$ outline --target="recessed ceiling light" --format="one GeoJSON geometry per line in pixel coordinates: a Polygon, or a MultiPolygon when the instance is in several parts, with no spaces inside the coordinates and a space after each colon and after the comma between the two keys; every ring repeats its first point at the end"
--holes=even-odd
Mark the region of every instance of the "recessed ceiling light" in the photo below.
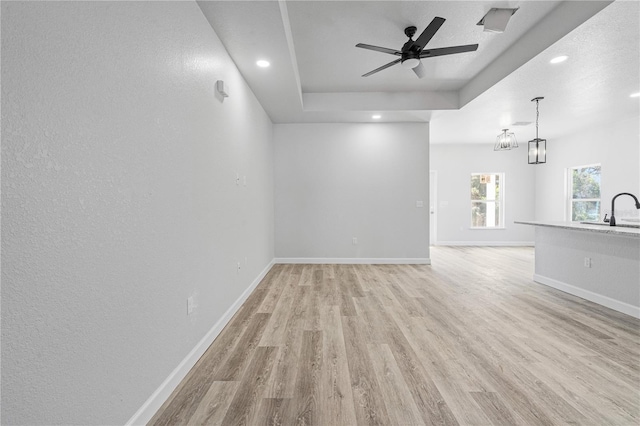
{"type": "Polygon", "coordinates": [[[268,61],[264,60],[258,60],[256,63],[256,65],[260,67],[265,68],[270,66],[270,63],[268,61]]]}
{"type": "Polygon", "coordinates": [[[550,60],[550,63],[555,64],[563,62],[568,59],[568,56],[562,55],[564,56],[559,56],[554,58],[550,60]]]}
{"type": "Polygon", "coordinates": [[[633,98],[636,97],[640,97],[640,92],[637,92],[632,94],[629,96],[633,98]]]}
{"type": "Polygon", "coordinates": [[[381,115],[375,114],[377,115],[372,115],[372,119],[376,119],[376,120],[381,118],[381,115]]]}

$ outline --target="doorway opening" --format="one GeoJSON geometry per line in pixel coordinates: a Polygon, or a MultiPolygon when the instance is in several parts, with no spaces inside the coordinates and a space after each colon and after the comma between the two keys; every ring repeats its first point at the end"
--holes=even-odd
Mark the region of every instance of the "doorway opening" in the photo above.
{"type": "Polygon", "coordinates": [[[429,190],[429,245],[436,245],[437,241],[437,171],[430,171],[429,190]]]}

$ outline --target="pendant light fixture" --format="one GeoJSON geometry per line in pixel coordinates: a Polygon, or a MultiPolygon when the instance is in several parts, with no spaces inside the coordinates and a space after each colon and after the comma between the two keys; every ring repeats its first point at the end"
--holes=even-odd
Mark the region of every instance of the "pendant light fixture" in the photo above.
{"type": "Polygon", "coordinates": [[[536,138],[532,140],[528,141],[528,164],[541,164],[546,163],[546,139],[541,139],[538,137],[539,105],[540,100],[544,99],[544,97],[537,97],[531,100],[536,102],[536,138]]]}
{"type": "Polygon", "coordinates": [[[509,150],[513,148],[518,148],[517,140],[514,133],[507,131],[510,129],[502,129],[502,133],[497,136],[495,145],[494,146],[494,151],[500,151],[509,150]]]}

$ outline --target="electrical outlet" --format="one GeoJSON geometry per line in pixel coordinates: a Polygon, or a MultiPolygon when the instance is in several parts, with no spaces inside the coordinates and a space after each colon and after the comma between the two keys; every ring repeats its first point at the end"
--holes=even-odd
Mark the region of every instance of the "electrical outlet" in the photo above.
{"type": "Polygon", "coordinates": [[[420,200],[417,200],[416,203],[416,207],[419,208],[423,208],[424,206],[424,201],[420,200]]]}
{"type": "Polygon", "coordinates": [[[193,313],[194,309],[194,303],[193,296],[189,296],[187,300],[187,315],[191,315],[193,313]]]}
{"type": "Polygon", "coordinates": [[[584,260],[584,267],[589,268],[591,268],[591,258],[587,257],[585,257],[584,260]]]}
{"type": "Polygon", "coordinates": [[[352,242],[353,245],[357,245],[358,244],[358,240],[357,237],[353,237],[352,242]]]}
{"type": "Polygon", "coordinates": [[[239,173],[236,172],[236,177],[235,179],[236,185],[240,185],[240,177],[239,173]]]}

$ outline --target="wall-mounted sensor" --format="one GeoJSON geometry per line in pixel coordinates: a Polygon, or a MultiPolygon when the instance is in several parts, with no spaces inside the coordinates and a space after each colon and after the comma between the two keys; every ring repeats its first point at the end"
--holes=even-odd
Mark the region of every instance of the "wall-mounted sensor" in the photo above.
{"type": "Polygon", "coordinates": [[[216,91],[223,97],[228,97],[227,87],[223,80],[218,80],[216,83],[216,91]]]}

